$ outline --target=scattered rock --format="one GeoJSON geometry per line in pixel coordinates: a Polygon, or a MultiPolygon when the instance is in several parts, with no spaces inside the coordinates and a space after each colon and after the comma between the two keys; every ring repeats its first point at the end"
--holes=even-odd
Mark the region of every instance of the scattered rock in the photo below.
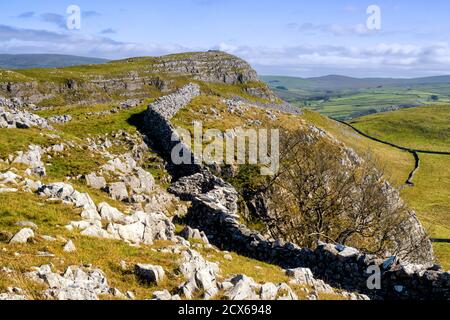
{"type": "Polygon", "coordinates": [[[72,116],[68,115],[57,115],[59,116],[54,116],[47,118],[47,122],[48,121],[52,123],[60,124],[64,124],[69,122],[72,120],[72,116]]]}
{"type": "Polygon", "coordinates": [[[28,221],[21,221],[16,223],[16,226],[25,227],[33,229],[38,229],[38,227],[35,223],[28,221]]]}
{"type": "Polygon", "coordinates": [[[85,178],[87,185],[95,189],[102,189],[106,188],[107,184],[105,178],[101,176],[97,176],[95,173],[91,173],[91,174],[85,176],[85,178]]]}
{"type": "Polygon", "coordinates": [[[161,266],[157,266],[146,264],[137,264],[135,267],[135,273],[142,282],[149,284],[159,284],[163,281],[165,277],[165,273],[163,268],[161,266]]]}
{"type": "Polygon", "coordinates": [[[181,235],[184,239],[189,240],[200,240],[207,244],[209,243],[209,241],[205,233],[200,231],[197,229],[193,229],[188,226],[186,226],[181,233],[181,235]]]}
{"type": "Polygon", "coordinates": [[[76,251],[76,248],[74,244],[70,239],[64,246],[63,249],[64,252],[71,253],[76,251]]]}
{"type": "Polygon", "coordinates": [[[82,268],[75,266],[68,267],[65,273],[61,275],[57,273],[53,273],[49,265],[43,265],[32,272],[26,273],[26,276],[32,280],[48,285],[49,289],[45,290],[44,294],[47,299],[62,300],[98,300],[98,295],[103,294],[109,294],[110,290],[107,280],[102,271],[98,269],[82,268]]]}
{"type": "Polygon", "coordinates": [[[26,243],[31,239],[34,237],[34,233],[32,229],[28,228],[25,228],[21,230],[13,236],[9,243],[12,244],[22,244],[26,243]]]}
{"type": "Polygon", "coordinates": [[[180,290],[187,299],[192,299],[195,292],[200,291],[203,293],[203,298],[207,300],[212,298],[219,292],[217,278],[219,271],[219,266],[215,263],[206,261],[198,252],[191,250],[187,250],[182,253],[182,262],[179,268],[181,273],[187,281],[180,287],[180,290]]]}

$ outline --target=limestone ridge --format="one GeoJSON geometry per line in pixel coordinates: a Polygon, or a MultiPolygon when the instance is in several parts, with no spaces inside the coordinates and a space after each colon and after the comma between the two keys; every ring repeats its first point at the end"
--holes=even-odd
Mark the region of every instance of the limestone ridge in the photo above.
{"type": "MultiPolygon", "coordinates": [[[[301,248],[294,244],[271,240],[241,224],[237,212],[238,193],[234,187],[210,173],[208,169],[200,165],[176,166],[176,181],[168,190],[185,201],[192,201],[192,206],[186,218],[188,224],[206,233],[211,242],[223,249],[232,250],[246,256],[288,268],[306,267],[311,269],[316,276],[327,281],[334,286],[366,294],[374,298],[391,299],[447,299],[450,294],[450,274],[429,266],[406,263],[394,257],[383,260],[371,255],[364,254],[353,248],[322,243],[316,250],[301,248]],[[366,273],[370,266],[376,266],[382,271],[381,280],[382,290],[367,290],[367,280],[370,275],[366,273]]],[[[145,118],[146,129],[150,138],[155,141],[159,141],[163,155],[170,162],[170,150],[178,141],[167,143],[161,141],[170,141],[172,136],[177,137],[176,131],[170,122],[171,118],[194,97],[200,94],[195,85],[189,85],[175,93],[150,105],[145,118]]],[[[188,147],[184,146],[185,150],[193,156],[188,147]]]]}
{"type": "MultiPolygon", "coordinates": [[[[49,69],[41,73],[47,72],[47,78],[28,77],[19,81],[0,81],[0,95],[11,98],[18,98],[28,103],[36,104],[48,99],[54,98],[61,95],[68,95],[81,90],[87,93],[79,103],[106,102],[111,100],[111,96],[125,96],[129,98],[145,98],[145,90],[155,88],[162,92],[168,92],[176,88],[173,78],[187,77],[191,79],[208,83],[235,85],[245,85],[244,89],[249,95],[266,99],[275,103],[279,102],[275,95],[259,80],[256,71],[245,61],[235,56],[218,51],[182,54],[150,58],[134,58],[112,62],[120,70],[116,72],[97,72],[88,68],[81,71],[64,73],[64,69],[49,69]],[[60,73],[62,78],[51,78],[60,73]]],[[[101,68],[109,68],[108,63],[101,68]]]]}
{"type": "Polygon", "coordinates": [[[234,56],[218,51],[211,51],[203,53],[198,53],[190,54],[185,57],[178,55],[169,56],[159,59],[161,60],[154,66],[157,71],[192,76],[196,80],[211,82],[231,84],[237,84],[255,81],[259,81],[256,71],[245,61],[234,56]]]}

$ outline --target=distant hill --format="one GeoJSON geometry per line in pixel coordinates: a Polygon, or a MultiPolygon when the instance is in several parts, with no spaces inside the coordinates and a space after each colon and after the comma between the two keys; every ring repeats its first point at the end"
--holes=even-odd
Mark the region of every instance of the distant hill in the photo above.
{"type": "Polygon", "coordinates": [[[84,57],[67,55],[51,54],[0,54],[0,68],[5,69],[21,69],[44,68],[56,68],[90,64],[100,64],[108,62],[108,60],[99,58],[84,57]]]}
{"type": "Polygon", "coordinates": [[[441,76],[407,79],[383,78],[357,78],[335,75],[328,75],[328,76],[309,78],[302,78],[279,76],[261,76],[262,80],[268,83],[272,88],[281,87],[285,87],[289,89],[320,90],[351,90],[377,88],[387,86],[403,87],[436,84],[450,84],[450,76],[441,76]]]}
{"type": "Polygon", "coordinates": [[[450,103],[450,76],[440,76],[409,79],[379,78],[357,78],[335,75],[311,78],[302,78],[279,76],[265,76],[261,77],[278,96],[294,105],[311,109],[333,118],[344,120],[352,119],[370,114],[436,103],[450,103]]]}

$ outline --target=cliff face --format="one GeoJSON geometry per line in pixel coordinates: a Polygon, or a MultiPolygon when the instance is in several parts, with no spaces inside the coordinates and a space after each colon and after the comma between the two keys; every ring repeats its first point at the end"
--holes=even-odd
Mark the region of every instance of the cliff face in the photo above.
{"type": "Polygon", "coordinates": [[[181,56],[169,56],[160,58],[154,66],[156,72],[177,74],[182,75],[191,76],[196,80],[211,82],[231,84],[241,84],[254,81],[255,82],[259,81],[256,71],[245,61],[234,56],[218,51],[210,51],[205,53],[197,53],[181,56]]]}
{"type": "Polygon", "coordinates": [[[96,69],[91,67],[79,67],[75,73],[67,69],[44,69],[37,75],[16,81],[0,80],[0,95],[12,98],[19,98],[28,103],[38,104],[48,99],[54,99],[60,96],[66,101],[72,103],[85,103],[106,102],[117,96],[125,96],[129,98],[140,98],[145,96],[145,92],[149,90],[156,90],[166,92],[177,88],[176,82],[183,82],[181,78],[209,83],[239,86],[248,95],[276,102],[276,98],[266,85],[259,81],[256,71],[245,61],[237,57],[218,51],[165,56],[156,58],[135,58],[113,62],[101,66],[96,69]],[[120,70],[110,74],[104,70],[109,68],[120,70]],[[73,97],[75,92],[84,92],[82,97],[73,97]],[[48,81],[56,75],[58,81],[48,81]]]}

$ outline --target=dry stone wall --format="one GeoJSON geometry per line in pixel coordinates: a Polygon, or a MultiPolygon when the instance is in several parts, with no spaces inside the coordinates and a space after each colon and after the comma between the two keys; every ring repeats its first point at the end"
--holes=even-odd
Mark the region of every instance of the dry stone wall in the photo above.
{"type": "MultiPolygon", "coordinates": [[[[239,222],[237,202],[238,194],[234,187],[215,176],[201,165],[176,166],[177,180],[171,187],[169,191],[186,201],[192,201],[192,206],[186,218],[189,225],[206,233],[212,243],[223,249],[234,251],[246,256],[270,263],[279,265],[286,269],[303,268],[310,268],[315,276],[336,287],[351,291],[357,291],[376,299],[424,299],[445,300],[450,298],[450,273],[442,271],[439,267],[418,265],[401,262],[395,256],[384,260],[371,255],[364,254],[355,249],[338,245],[320,244],[315,251],[278,240],[268,239],[257,232],[251,230],[239,222]],[[368,288],[368,280],[374,272],[370,270],[380,271],[381,288],[373,290],[368,288]]],[[[146,130],[150,138],[159,145],[162,155],[169,160],[172,148],[181,141],[169,120],[193,98],[200,94],[198,86],[191,84],[168,96],[157,101],[150,106],[145,117],[146,130]]],[[[193,157],[191,151],[185,146],[186,151],[193,157]]]]}

